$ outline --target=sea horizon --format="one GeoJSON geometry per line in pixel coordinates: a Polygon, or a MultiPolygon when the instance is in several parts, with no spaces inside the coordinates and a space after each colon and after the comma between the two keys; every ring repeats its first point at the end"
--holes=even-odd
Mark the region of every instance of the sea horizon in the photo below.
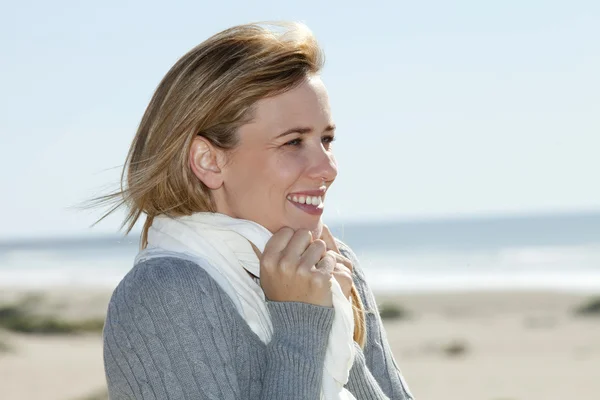
{"type": "MultiPolygon", "coordinates": [[[[511,290],[529,289],[596,292],[600,294],[600,211],[546,214],[442,218],[438,219],[378,221],[337,223],[330,225],[333,234],[350,246],[357,255],[371,286],[378,292],[386,291],[511,290]]],[[[114,287],[131,268],[139,247],[139,232],[133,232],[128,235],[81,235],[77,237],[39,238],[0,240],[0,287],[42,287],[72,285],[114,287]]]]}
{"type": "MultiPolygon", "coordinates": [[[[354,237],[357,230],[402,227],[404,231],[409,231],[418,226],[428,227],[422,234],[429,234],[438,232],[433,236],[437,238],[444,234],[441,228],[453,224],[469,226],[476,232],[478,228],[491,227],[498,224],[514,224],[519,222],[535,229],[540,226],[534,226],[541,222],[545,224],[550,223],[549,228],[567,225],[570,230],[574,228],[578,237],[582,234],[600,241],[600,209],[598,210],[582,210],[548,212],[494,213],[436,216],[429,216],[405,218],[401,217],[393,217],[384,219],[356,220],[335,220],[329,223],[330,230],[342,241],[349,234],[354,237]]],[[[14,238],[0,237],[0,251],[12,247],[34,247],[46,244],[59,245],[63,243],[71,245],[90,241],[98,243],[119,241],[127,243],[140,240],[141,231],[131,231],[126,235],[117,231],[110,233],[104,231],[95,233],[91,227],[89,230],[70,234],[54,234],[21,236],[14,238]]]]}

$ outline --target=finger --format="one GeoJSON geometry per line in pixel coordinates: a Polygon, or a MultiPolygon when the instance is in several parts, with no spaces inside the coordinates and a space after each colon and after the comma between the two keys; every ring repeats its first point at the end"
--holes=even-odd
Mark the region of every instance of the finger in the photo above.
{"type": "Polygon", "coordinates": [[[340,253],[339,249],[336,242],[328,227],[327,226],[323,224],[322,233],[320,239],[322,239],[327,245],[327,249],[330,250],[337,252],[335,253],[340,253]]]}
{"type": "Polygon", "coordinates": [[[293,229],[288,227],[283,227],[273,235],[265,245],[264,253],[279,253],[284,250],[295,233],[293,229]]]}
{"type": "Polygon", "coordinates": [[[299,263],[299,268],[306,268],[310,270],[327,254],[326,245],[322,240],[317,239],[311,243],[301,257],[299,263]]]}
{"type": "Polygon", "coordinates": [[[342,289],[345,293],[349,293],[351,289],[353,283],[352,278],[350,273],[347,269],[341,270],[343,269],[335,269],[332,274],[332,275],[338,282],[342,288],[342,289]]]}
{"type": "Polygon", "coordinates": [[[324,274],[331,275],[332,275],[336,265],[336,262],[334,257],[328,254],[324,254],[326,255],[316,264],[315,268],[324,274]]]}
{"type": "Polygon", "coordinates": [[[353,270],[353,266],[351,261],[349,259],[342,255],[332,250],[328,250],[328,254],[330,254],[335,257],[337,263],[341,263],[345,266],[351,271],[353,270]]]}
{"type": "Polygon", "coordinates": [[[291,239],[294,233],[294,230],[288,227],[284,227],[275,233],[269,240],[266,244],[264,251],[261,257],[261,267],[263,266],[276,267],[278,264],[281,256],[281,252],[287,245],[291,239]]]}
{"type": "Polygon", "coordinates": [[[333,271],[332,275],[336,280],[339,284],[345,296],[348,298],[350,297],[353,284],[352,274],[350,270],[342,264],[338,263],[333,271]]]}
{"type": "Polygon", "coordinates": [[[307,229],[298,229],[294,234],[281,254],[281,259],[279,263],[282,268],[291,268],[297,266],[301,257],[312,242],[312,233],[307,229]]]}
{"type": "Polygon", "coordinates": [[[336,272],[347,274],[351,277],[352,276],[351,274],[352,270],[345,265],[337,261],[334,269],[334,273],[338,273],[336,272]]]}

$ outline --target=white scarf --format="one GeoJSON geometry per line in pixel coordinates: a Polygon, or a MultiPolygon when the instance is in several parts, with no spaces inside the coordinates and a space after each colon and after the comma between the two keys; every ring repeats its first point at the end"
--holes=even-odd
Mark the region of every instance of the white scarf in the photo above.
{"type": "MultiPolygon", "coordinates": [[[[266,228],[252,221],[237,219],[219,213],[197,213],[190,216],[171,218],[163,216],[156,216],[148,232],[148,248],[139,253],[135,262],[167,255],[190,259],[197,262],[220,285],[233,301],[237,309],[252,330],[265,344],[270,341],[273,329],[264,294],[261,288],[247,272],[257,277],[261,276],[259,260],[252,248],[250,241],[262,254],[266,244],[272,235],[266,228]]],[[[332,296],[335,313],[332,329],[329,337],[325,359],[321,395],[321,400],[355,400],[354,396],[343,387],[347,382],[354,359],[353,333],[354,321],[351,303],[344,295],[338,282],[332,277],[332,296]]]]}

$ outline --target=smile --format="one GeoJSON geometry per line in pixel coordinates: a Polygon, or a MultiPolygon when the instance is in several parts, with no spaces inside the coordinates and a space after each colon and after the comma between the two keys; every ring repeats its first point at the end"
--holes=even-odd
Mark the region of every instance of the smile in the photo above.
{"type": "Polygon", "coordinates": [[[322,197],[320,196],[306,196],[288,195],[287,198],[288,200],[301,204],[313,205],[318,206],[323,204],[322,197]]]}
{"type": "Polygon", "coordinates": [[[322,215],[324,207],[322,196],[291,195],[288,195],[287,198],[292,204],[301,210],[309,214],[314,215],[322,215]]]}

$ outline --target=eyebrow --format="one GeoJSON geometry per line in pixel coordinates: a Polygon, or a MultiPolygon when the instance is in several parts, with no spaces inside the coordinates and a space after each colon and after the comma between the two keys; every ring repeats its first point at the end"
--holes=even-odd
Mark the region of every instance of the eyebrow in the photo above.
{"type": "MultiPolygon", "coordinates": [[[[296,133],[297,134],[305,134],[309,133],[313,131],[313,129],[309,127],[296,127],[289,129],[282,133],[276,136],[276,138],[279,138],[288,135],[296,133]]],[[[329,124],[324,130],[323,132],[331,132],[335,130],[336,126],[333,124],[329,124]]]]}

